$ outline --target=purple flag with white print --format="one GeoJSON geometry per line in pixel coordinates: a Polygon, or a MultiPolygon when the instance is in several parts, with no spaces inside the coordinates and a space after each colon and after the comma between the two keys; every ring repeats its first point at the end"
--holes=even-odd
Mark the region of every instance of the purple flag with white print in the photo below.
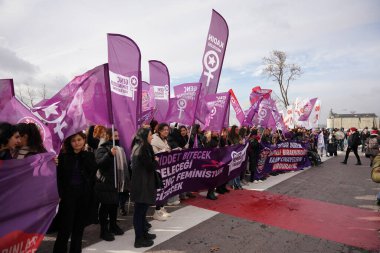
{"type": "Polygon", "coordinates": [[[237,118],[241,126],[243,124],[245,117],[244,113],[234,93],[232,89],[229,90],[229,91],[231,94],[231,103],[234,110],[236,114],[236,118],[237,118]]]}
{"type": "Polygon", "coordinates": [[[44,147],[49,151],[54,151],[53,146],[51,133],[49,128],[31,112],[29,108],[28,108],[19,101],[18,101],[16,97],[12,97],[5,106],[0,112],[0,122],[8,122],[12,124],[25,123],[34,123],[37,127],[40,133],[43,143],[44,147]]]}
{"type": "Polygon", "coordinates": [[[244,112],[245,116],[243,123],[244,126],[251,126],[253,125],[253,121],[254,117],[257,113],[259,111],[259,107],[262,100],[262,97],[258,98],[260,99],[255,100],[253,104],[251,105],[249,109],[244,112]]]}
{"type": "Polygon", "coordinates": [[[152,109],[151,103],[150,92],[150,86],[148,82],[142,81],[142,103],[142,113],[146,112],[147,111],[152,109]]]}
{"type": "Polygon", "coordinates": [[[265,127],[269,127],[270,124],[273,128],[273,124],[275,123],[268,121],[272,118],[273,118],[272,114],[272,110],[274,110],[274,105],[273,101],[269,98],[270,99],[262,99],[259,106],[258,111],[255,115],[253,119],[253,121],[254,125],[259,126],[265,127]]]}
{"type": "Polygon", "coordinates": [[[300,109],[301,115],[298,120],[299,121],[306,121],[308,120],[311,113],[317,100],[317,98],[312,98],[300,109]]]}
{"type": "Polygon", "coordinates": [[[36,252],[56,214],[57,207],[59,200],[56,177],[56,166],[53,159],[55,154],[51,152],[29,156],[23,159],[16,159],[0,161],[0,202],[3,208],[0,214],[0,222],[1,226],[0,233],[0,248],[2,253],[19,252],[36,252]]]}
{"type": "Polygon", "coordinates": [[[139,48],[135,42],[129,38],[125,36],[117,34],[107,34],[108,46],[108,52],[109,72],[114,123],[116,128],[118,129],[121,146],[125,149],[128,158],[129,156],[132,139],[136,132],[138,127],[138,120],[141,110],[141,93],[142,89],[141,80],[141,56],[139,48]]]}
{"type": "Polygon", "coordinates": [[[96,124],[108,126],[112,125],[112,111],[110,107],[110,94],[108,80],[108,73],[107,64],[103,64],[75,78],[61,89],[58,93],[39,106],[32,108],[32,112],[48,125],[51,131],[54,150],[58,153],[60,149],[62,141],[71,135],[83,130],[88,126],[96,124]]]}
{"type": "Polygon", "coordinates": [[[167,112],[166,122],[175,122],[186,125],[193,125],[195,121],[195,115],[201,87],[201,83],[187,83],[179,85],[174,87],[175,98],[170,98],[170,104],[168,114],[167,112]]]}
{"type": "Polygon", "coordinates": [[[152,87],[154,93],[154,97],[155,105],[157,109],[156,113],[155,118],[158,122],[164,122],[168,111],[169,106],[170,90],[170,78],[168,69],[165,64],[159,61],[154,60],[150,60],[149,62],[150,84],[152,87]]]}
{"type": "Polygon", "coordinates": [[[204,53],[202,59],[202,64],[203,68],[201,76],[199,81],[202,85],[200,96],[200,103],[199,101],[196,117],[196,119],[205,124],[205,117],[207,114],[207,107],[204,100],[204,97],[209,94],[215,94],[217,91],[220,76],[227,44],[229,32],[228,26],[224,18],[217,12],[213,9],[209,31],[207,37],[204,53]]]}
{"type": "Polygon", "coordinates": [[[228,91],[224,93],[210,94],[205,97],[205,103],[209,111],[208,115],[206,117],[205,122],[205,126],[204,130],[219,131],[221,131],[224,126],[225,128],[225,120],[229,110],[230,97],[230,93],[228,91]]]}
{"type": "Polygon", "coordinates": [[[5,106],[11,99],[11,98],[15,96],[14,91],[13,79],[0,79],[0,110],[2,110],[5,106]]]}

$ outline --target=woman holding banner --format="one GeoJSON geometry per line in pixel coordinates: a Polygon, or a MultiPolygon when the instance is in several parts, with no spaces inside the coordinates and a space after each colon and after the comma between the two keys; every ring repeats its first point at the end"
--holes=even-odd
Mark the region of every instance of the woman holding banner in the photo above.
{"type": "MultiPolygon", "coordinates": [[[[230,145],[243,144],[243,140],[242,139],[239,135],[239,130],[237,126],[235,125],[233,125],[230,130],[228,138],[228,142],[230,145]]],[[[241,184],[240,175],[232,180],[232,183],[233,189],[239,189],[239,190],[243,189],[241,184]]]]}
{"type": "Polygon", "coordinates": [[[132,145],[131,164],[132,169],[131,190],[131,200],[135,202],[135,207],[133,219],[133,223],[135,231],[135,241],[134,245],[136,248],[153,246],[154,242],[152,240],[156,238],[156,235],[147,233],[151,225],[146,220],[146,214],[149,206],[154,204],[156,199],[157,189],[155,178],[156,169],[158,165],[158,158],[154,158],[154,153],[151,145],[152,135],[149,128],[140,128],[137,133],[132,145]]]}

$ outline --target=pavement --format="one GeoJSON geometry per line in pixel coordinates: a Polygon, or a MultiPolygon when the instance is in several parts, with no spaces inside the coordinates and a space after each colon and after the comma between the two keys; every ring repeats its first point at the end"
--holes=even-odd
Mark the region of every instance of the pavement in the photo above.
{"type": "MultiPolygon", "coordinates": [[[[243,190],[238,190],[219,196],[217,201],[206,200],[201,192],[195,199],[183,201],[180,205],[167,207],[173,216],[166,222],[151,221],[152,226],[151,233],[157,234],[153,247],[136,249],[133,247],[134,233],[132,224],[133,206],[131,204],[128,216],[118,216],[118,224],[126,233],[122,236],[117,236],[114,242],[106,242],[99,239],[99,225],[92,225],[86,228],[83,240],[83,252],[108,252],[112,253],[141,252],[280,252],[380,252],[380,207],[376,205],[376,195],[380,190],[380,185],[371,181],[370,174],[369,159],[362,157],[362,166],[356,166],[354,157],[350,156],[347,165],[341,164],[344,155],[341,151],[337,157],[322,158],[324,162],[321,166],[309,168],[301,171],[284,173],[277,176],[272,176],[262,183],[251,183],[245,186],[243,190]]],[[[55,233],[46,236],[38,252],[52,252],[55,238],[55,233]]],[[[147,214],[153,215],[154,210],[152,206],[147,214]]]]}

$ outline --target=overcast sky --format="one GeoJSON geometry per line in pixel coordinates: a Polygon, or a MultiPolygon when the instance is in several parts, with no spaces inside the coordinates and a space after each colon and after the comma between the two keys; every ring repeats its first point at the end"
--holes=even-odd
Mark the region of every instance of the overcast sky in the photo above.
{"type": "Polygon", "coordinates": [[[305,73],[289,88],[289,97],[292,102],[297,97],[319,97],[322,101],[322,120],[324,124],[330,108],[339,113],[347,113],[351,111],[380,114],[379,98],[380,92],[380,1],[358,0],[353,1],[343,0],[256,1],[252,0],[242,1],[136,1],[116,0],[108,1],[86,0],[64,1],[40,0],[0,0],[0,78],[13,78],[17,88],[27,84],[36,88],[45,83],[51,96],[75,76],[107,61],[106,33],[120,33],[133,39],[139,46],[142,53],[142,63],[143,79],[149,81],[148,60],[160,60],[166,64],[170,72],[172,85],[188,82],[198,81],[202,70],[202,57],[211,16],[212,9],[217,10],[227,21],[229,28],[229,38],[218,93],[233,88],[243,108],[247,109],[250,89],[256,85],[272,89],[279,94],[278,85],[261,74],[262,58],[269,55],[272,50],[285,51],[288,55],[288,62],[300,65],[305,73]]]}

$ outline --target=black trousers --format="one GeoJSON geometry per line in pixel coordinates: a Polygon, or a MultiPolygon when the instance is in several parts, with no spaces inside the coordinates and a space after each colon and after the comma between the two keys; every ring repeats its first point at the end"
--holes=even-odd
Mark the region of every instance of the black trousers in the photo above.
{"type": "Polygon", "coordinates": [[[135,236],[136,238],[140,238],[144,235],[145,231],[146,216],[149,205],[144,203],[135,203],[134,209],[133,222],[134,227],[135,231],[135,236]]]}
{"type": "Polygon", "coordinates": [[[109,218],[109,225],[110,227],[114,227],[116,224],[117,216],[117,212],[118,204],[107,204],[101,203],[101,205],[99,209],[99,222],[101,226],[102,231],[106,229],[108,229],[108,216],[109,218]]]}
{"type": "Polygon", "coordinates": [[[359,158],[358,151],[358,147],[356,146],[354,147],[347,147],[346,153],[344,161],[347,162],[349,155],[349,154],[352,150],[355,155],[358,163],[361,163],[360,156],[359,158]]]}
{"type": "Polygon", "coordinates": [[[53,253],[67,253],[68,241],[71,235],[70,253],[77,253],[81,252],[82,244],[82,240],[84,229],[84,222],[86,214],[85,211],[86,210],[85,203],[87,202],[84,198],[83,191],[81,187],[72,186],[64,195],[60,203],[60,215],[59,227],[57,237],[54,246],[53,253]]]}

